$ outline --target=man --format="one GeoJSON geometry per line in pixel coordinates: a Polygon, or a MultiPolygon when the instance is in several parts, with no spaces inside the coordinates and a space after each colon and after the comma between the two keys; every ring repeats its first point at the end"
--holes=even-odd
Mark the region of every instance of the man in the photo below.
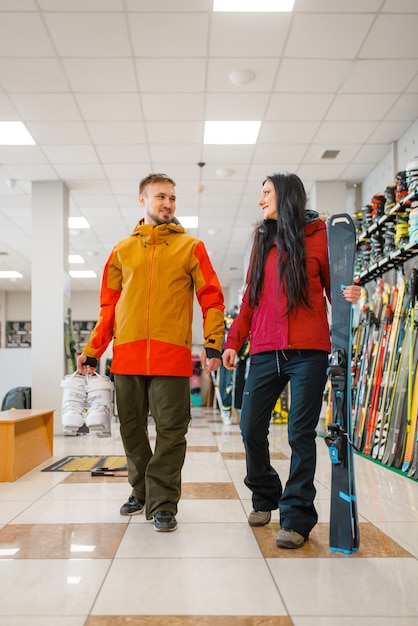
{"type": "Polygon", "coordinates": [[[193,303],[195,292],[203,313],[204,347],[201,358],[207,373],[217,370],[221,363],[221,350],[224,326],[224,303],[221,288],[203,243],[185,232],[174,216],[176,208],[175,182],[165,174],[150,174],[140,182],[139,199],[144,215],[130,236],[116,244],[106,264],[102,280],[99,318],[89,340],[78,360],[78,372],[93,373],[99,359],[113,338],[112,372],[114,376],[121,435],[127,459],[129,481],[133,493],[119,511],[123,515],[140,514],[145,508],[147,519],[153,519],[156,531],[173,531],[178,526],[175,517],[181,493],[181,472],[185,458],[186,436],[190,419],[190,392],[193,303]],[[149,410],[154,418],[157,436],[154,453],[150,446],[147,426],[149,410]]]}

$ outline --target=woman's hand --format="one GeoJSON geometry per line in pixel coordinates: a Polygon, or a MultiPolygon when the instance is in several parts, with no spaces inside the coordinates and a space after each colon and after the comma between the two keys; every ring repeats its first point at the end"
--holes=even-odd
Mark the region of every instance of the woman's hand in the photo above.
{"type": "Polygon", "coordinates": [[[236,357],[237,353],[234,349],[229,348],[224,351],[222,356],[223,364],[226,369],[231,370],[235,368],[236,357]]]}

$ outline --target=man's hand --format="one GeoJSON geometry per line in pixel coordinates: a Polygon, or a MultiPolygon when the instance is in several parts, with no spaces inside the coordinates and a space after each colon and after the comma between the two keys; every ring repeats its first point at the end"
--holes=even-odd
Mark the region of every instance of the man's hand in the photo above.
{"type": "Polygon", "coordinates": [[[77,358],[77,371],[81,374],[85,375],[86,374],[94,374],[96,371],[96,367],[94,367],[90,365],[86,365],[85,363],[88,357],[84,354],[80,354],[77,358]]]}
{"type": "Polygon", "coordinates": [[[214,358],[208,359],[207,356],[206,351],[204,348],[201,354],[201,362],[203,371],[207,374],[211,374],[210,373],[218,370],[221,365],[221,361],[222,362],[220,358],[214,358]]]}

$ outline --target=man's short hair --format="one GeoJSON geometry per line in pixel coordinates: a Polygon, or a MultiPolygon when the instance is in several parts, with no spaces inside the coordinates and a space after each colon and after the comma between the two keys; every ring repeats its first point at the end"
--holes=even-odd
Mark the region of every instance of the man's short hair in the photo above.
{"type": "Polygon", "coordinates": [[[139,188],[139,194],[142,195],[146,186],[150,184],[161,183],[168,183],[174,186],[177,186],[174,180],[170,178],[167,174],[161,173],[150,173],[140,181],[139,188]]]}

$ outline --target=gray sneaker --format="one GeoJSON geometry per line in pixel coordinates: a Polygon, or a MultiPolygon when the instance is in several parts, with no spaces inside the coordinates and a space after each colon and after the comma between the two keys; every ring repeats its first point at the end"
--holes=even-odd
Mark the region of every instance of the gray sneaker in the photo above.
{"type": "Polygon", "coordinates": [[[127,502],[123,504],[120,510],[120,515],[134,515],[142,513],[144,509],[145,503],[144,501],[140,500],[134,496],[130,496],[127,502]]]}
{"type": "Polygon", "coordinates": [[[154,516],[154,530],[161,532],[168,532],[175,531],[177,527],[177,522],[175,517],[173,513],[165,511],[158,511],[154,516]]]}
{"type": "Polygon", "coordinates": [[[250,526],[262,526],[266,525],[270,522],[271,518],[271,511],[257,511],[253,510],[249,515],[248,520],[250,526]]]}
{"type": "Polygon", "coordinates": [[[277,537],[276,542],[277,547],[282,548],[291,549],[295,549],[299,548],[303,546],[307,538],[297,532],[293,530],[287,529],[282,528],[279,532],[277,537]]]}

